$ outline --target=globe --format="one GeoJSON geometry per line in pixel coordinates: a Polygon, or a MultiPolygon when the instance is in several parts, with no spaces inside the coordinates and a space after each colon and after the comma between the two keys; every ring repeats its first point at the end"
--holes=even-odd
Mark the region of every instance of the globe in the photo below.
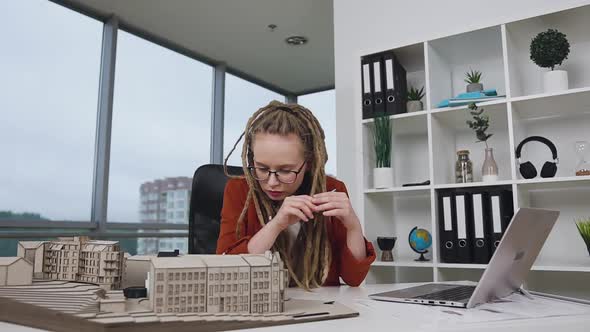
{"type": "Polygon", "coordinates": [[[423,255],[428,252],[428,248],[432,245],[432,236],[427,230],[415,227],[410,231],[408,239],[411,249],[416,252],[420,254],[420,257],[415,261],[429,261],[423,255]]]}

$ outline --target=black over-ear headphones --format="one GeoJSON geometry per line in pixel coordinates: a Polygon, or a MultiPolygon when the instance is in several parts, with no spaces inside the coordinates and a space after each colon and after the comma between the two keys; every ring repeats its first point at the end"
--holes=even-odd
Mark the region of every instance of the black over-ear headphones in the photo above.
{"type": "Polygon", "coordinates": [[[557,165],[559,161],[557,154],[557,150],[555,146],[551,141],[546,138],[539,136],[532,136],[523,140],[518,146],[516,150],[516,157],[519,165],[519,169],[521,174],[525,179],[529,179],[533,178],[537,176],[537,171],[534,165],[529,161],[522,163],[520,159],[522,147],[527,143],[531,141],[535,141],[543,143],[549,147],[552,153],[553,162],[549,161],[545,162],[542,168],[541,173],[541,177],[546,178],[554,177],[557,171],[557,165]]]}

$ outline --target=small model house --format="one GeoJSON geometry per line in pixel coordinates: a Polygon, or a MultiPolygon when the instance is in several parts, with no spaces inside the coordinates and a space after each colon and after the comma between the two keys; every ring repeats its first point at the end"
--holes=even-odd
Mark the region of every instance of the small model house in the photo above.
{"type": "Polygon", "coordinates": [[[151,266],[151,260],[153,256],[142,256],[144,255],[129,256],[126,252],[125,256],[122,288],[125,288],[135,286],[141,286],[145,287],[146,278],[151,266]]]}
{"type": "Polygon", "coordinates": [[[29,285],[32,283],[33,271],[33,265],[22,257],[0,257],[0,286],[12,286],[29,285]]]}
{"type": "Polygon", "coordinates": [[[259,313],[282,312],[284,308],[284,291],[286,283],[286,271],[278,253],[272,254],[268,252],[264,255],[189,255],[177,257],[152,257],[150,272],[148,277],[149,297],[152,308],[155,313],[176,313],[195,312],[218,313],[259,313]]]}
{"type": "Polygon", "coordinates": [[[17,248],[17,256],[23,258],[29,262],[33,265],[33,279],[39,279],[43,278],[43,261],[45,245],[45,242],[41,241],[19,241],[17,248]]]}

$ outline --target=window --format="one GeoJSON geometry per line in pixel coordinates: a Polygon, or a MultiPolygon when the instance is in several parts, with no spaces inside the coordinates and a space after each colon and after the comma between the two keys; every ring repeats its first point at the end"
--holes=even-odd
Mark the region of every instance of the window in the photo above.
{"type": "MultiPolygon", "coordinates": [[[[226,74],[225,88],[224,145],[224,158],[225,158],[243,131],[249,118],[253,113],[273,100],[284,101],[284,96],[237,77],[230,74],[226,74]]],[[[241,145],[239,143],[228,162],[229,165],[241,166],[241,145]]]]}
{"type": "Polygon", "coordinates": [[[103,23],[48,1],[0,1],[0,26],[2,38],[0,91],[4,91],[0,100],[0,150],[4,157],[0,166],[0,211],[4,211],[0,218],[19,219],[39,219],[89,221],[91,208],[96,116],[103,23]],[[47,171],[39,172],[39,164],[47,171]],[[54,193],[59,186],[59,196],[54,193]]]}
{"type": "Polygon", "coordinates": [[[264,273],[264,278],[268,278],[269,277],[269,273],[270,272],[266,271],[264,273]]]}
{"type": "Polygon", "coordinates": [[[298,103],[309,109],[319,121],[324,131],[326,147],[329,158],[325,168],[327,174],[336,175],[337,170],[336,165],[336,119],[335,96],[335,89],[301,96],[298,97],[298,103]]]}
{"type": "MultiPolygon", "coordinates": [[[[212,67],[123,31],[119,30],[118,37],[113,108],[110,170],[109,186],[118,190],[109,190],[108,213],[108,220],[118,222],[140,222],[140,191],[156,193],[159,200],[162,193],[169,192],[172,198],[172,192],[168,188],[169,180],[190,182],[197,165],[208,163],[210,155],[210,117],[212,89],[212,67]],[[138,168],[137,165],[151,165],[138,168]]],[[[88,150],[93,151],[93,144],[88,150]]]]}

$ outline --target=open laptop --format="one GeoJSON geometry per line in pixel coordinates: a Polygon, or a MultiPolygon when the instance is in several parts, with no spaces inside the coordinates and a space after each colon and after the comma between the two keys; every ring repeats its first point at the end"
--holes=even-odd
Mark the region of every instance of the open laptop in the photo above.
{"type": "Polygon", "coordinates": [[[559,215],[559,211],[525,208],[521,208],[514,216],[479,282],[476,286],[438,283],[433,283],[392,291],[369,295],[371,299],[386,301],[447,306],[469,308],[501,298],[521,290],[522,285],[559,215]]]}

